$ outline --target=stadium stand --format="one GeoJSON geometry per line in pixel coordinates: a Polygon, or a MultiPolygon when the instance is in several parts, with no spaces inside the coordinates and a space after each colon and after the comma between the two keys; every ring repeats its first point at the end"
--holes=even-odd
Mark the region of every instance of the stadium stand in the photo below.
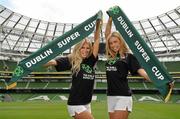
{"type": "MultiPolygon", "coordinates": [[[[0,5],[0,84],[5,86],[5,80],[10,80],[12,73],[19,61],[28,56],[59,36],[78,25],[73,23],[58,23],[45,21],[28,17],[12,11],[11,10],[0,5]]],[[[180,86],[180,6],[174,9],[155,17],[137,21],[132,22],[140,34],[151,49],[166,68],[170,72],[172,76],[176,81],[175,88],[173,93],[179,94],[180,86]]],[[[18,81],[18,86],[14,89],[10,91],[20,93],[24,92],[29,93],[45,92],[56,93],[60,91],[67,93],[71,84],[71,79],[70,72],[55,72],[55,68],[49,68],[47,69],[40,67],[33,72],[21,80],[18,81]]],[[[106,24],[104,22],[101,34],[101,39],[99,55],[99,60],[96,68],[97,72],[95,87],[95,92],[100,93],[105,93],[107,84],[106,85],[105,71],[104,64],[106,59],[104,55],[105,42],[104,37],[105,28],[106,24]]],[[[148,90],[150,94],[151,93],[157,93],[157,91],[151,83],[141,80],[141,77],[136,76],[136,77],[129,76],[130,87],[132,88],[135,93],[147,93],[148,90]]],[[[73,46],[69,50],[65,51],[62,55],[66,55],[72,52],[73,46]]],[[[0,89],[0,93],[7,93],[7,91],[3,89],[0,89]]],[[[88,39],[93,39],[91,34],[88,39]]],[[[115,29],[114,25],[112,29],[115,29]]]]}

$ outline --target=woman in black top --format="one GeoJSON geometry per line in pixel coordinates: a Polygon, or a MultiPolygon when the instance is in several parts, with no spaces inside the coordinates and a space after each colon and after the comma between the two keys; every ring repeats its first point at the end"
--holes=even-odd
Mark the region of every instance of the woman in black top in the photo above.
{"type": "Polygon", "coordinates": [[[93,92],[93,88],[95,76],[94,66],[98,59],[99,41],[100,35],[100,28],[101,20],[96,21],[96,30],[94,34],[94,43],[92,47],[92,44],[86,39],[76,45],[75,46],[72,53],[66,57],[62,57],[54,60],[49,61],[45,66],[55,66],[56,70],[58,71],[62,71],[71,69],[72,73],[72,85],[70,90],[70,94],[68,100],[68,111],[70,115],[71,116],[75,118],[73,119],[93,119],[91,112],[90,104],[93,92]]]}
{"type": "Polygon", "coordinates": [[[107,58],[106,69],[107,82],[108,86],[107,92],[108,108],[109,115],[110,119],[128,119],[128,115],[132,110],[132,100],[131,91],[128,85],[128,81],[127,78],[128,74],[129,70],[132,75],[139,73],[138,74],[142,76],[146,79],[149,80],[149,79],[144,69],[141,68],[136,58],[130,52],[130,51],[121,35],[117,32],[115,32],[111,33],[112,22],[112,18],[110,16],[105,30],[106,46],[106,54],[107,58]]]}

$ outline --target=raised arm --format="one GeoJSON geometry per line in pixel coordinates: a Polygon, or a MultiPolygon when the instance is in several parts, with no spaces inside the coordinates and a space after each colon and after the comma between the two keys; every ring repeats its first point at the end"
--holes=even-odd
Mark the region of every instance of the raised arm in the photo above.
{"type": "Polygon", "coordinates": [[[100,35],[101,28],[102,22],[102,20],[97,20],[96,23],[96,29],[94,35],[94,39],[93,50],[93,54],[96,58],[97,57],[99,49],[100,35]]]}
{"type": "Polygon", "coordinates": [[[107,39],[107,37],[111,34],[112,22],[112,17],[109,17],[106,27],[105,32],[105,39],[107,39]]]}

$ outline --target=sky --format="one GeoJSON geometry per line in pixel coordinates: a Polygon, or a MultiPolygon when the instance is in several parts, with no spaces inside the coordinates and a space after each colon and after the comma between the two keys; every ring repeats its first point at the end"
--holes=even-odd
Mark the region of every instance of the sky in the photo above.
{"type": "Polygon", "coordinates": [[[102,10],[104,15],[103,17],[105,24],[107,21],[108,15],[107,17],[106,11],[111,7],[116,5],[120,6],[123,11],[124,11],[131,21],[135,21],[153,17],[157,16],[161,14],[169,11],[176,8],[176,7],[180,6],[180,0],[0,0],[0,4],[15,12],[19,13],[25,16],[33,18],[51,22],[68,23],[80,23],[97,13],[100,10],[102,10]]]}

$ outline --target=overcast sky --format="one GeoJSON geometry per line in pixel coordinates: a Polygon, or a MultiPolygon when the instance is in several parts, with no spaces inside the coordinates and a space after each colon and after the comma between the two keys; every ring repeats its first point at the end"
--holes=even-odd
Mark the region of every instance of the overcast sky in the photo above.
{"type": "Polygon", "coordinates": [[[39,19],[52,22],[71,23],[80,23],[96,13],[100,10],[102,10],[104,14],[104,22],[106,22],[107,18],[108,18],[105,12],[111,7],[115,5],[117,5],[121,7],[126,14],[130,19],[132,21],[141,20],[147,18],[156,16],[169,11],[176,8],[176,7],[180,6],[180,0],[0,0],[0,4],[16,12],[21,14],[32,18],[39,19]]]}

